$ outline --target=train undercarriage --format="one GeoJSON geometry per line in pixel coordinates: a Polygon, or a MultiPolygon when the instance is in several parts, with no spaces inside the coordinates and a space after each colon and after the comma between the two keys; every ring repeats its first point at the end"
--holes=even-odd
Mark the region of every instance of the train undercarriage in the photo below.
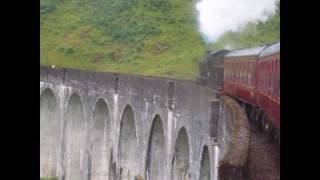
{"type": "Polygon", "coordinates": [[[273,142],[279,147],[280,147],[280,130],[274,126],[274,125],[270,119],[264,112],[261,108],[258,107],[240,100],[234,98],[244,109],[251,125],[256,126],[267,136],[272,139],[273,142]]]}

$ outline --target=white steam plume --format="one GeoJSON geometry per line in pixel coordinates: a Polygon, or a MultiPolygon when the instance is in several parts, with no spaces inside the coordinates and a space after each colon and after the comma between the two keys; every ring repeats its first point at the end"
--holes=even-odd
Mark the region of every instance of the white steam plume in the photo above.
{"type": "Polygon", "coordinates": [[[239,31],[241,27],[245,25],[250,22],[254,22],[258,20],[264,21],[268,18],[267,14],[274,13],[276,8],[276,0],[200,0],[196,7],[199,12],[199,27],[200,31],[208,43],[212,43],[218,40],[218,38],[228,31],[239,31]]]}

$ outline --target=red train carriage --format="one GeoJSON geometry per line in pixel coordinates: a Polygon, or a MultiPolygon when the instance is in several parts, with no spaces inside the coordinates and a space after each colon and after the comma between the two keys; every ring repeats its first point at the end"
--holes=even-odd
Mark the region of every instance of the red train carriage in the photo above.
{"type": "Polygon", "coordinates": [[[273,45],[241,50],[231,51],[225,56],[224,63],[224,92],[238,100],[243,104],[247,113],[266,131],[271,132],[272,136],[277,140],[280,140],[280,42],[273,45]]]}
{"type": "Polygon", "coordinates": [[[224,63],[224,92],[234,97],[239,100],[254,106],[256,106],[256,93],[255,89],[256,83],[256,65],[259,54],[266,46],[263,46],[255,48],[240,50],[232,51],[225,56],[224,63]]]}
{"type": "Polygon", "coordinates": [[[263,127],[261,128],[271,134],[280,143],[280,42],[272,45],[264,46],[255,48],[230,51],[219,51],[208,54],[200,64],[200,75],[199,80],[206,82],[205,84],[218,91],[223,87],[222,91],[237,100],[242,104],[251,120],[263,127]],[[223,81],[219,80],[223,74],[223,81]]]}
{"type": "Polygon", "coordinates": [[[267,129],[270,128],[275,128],[278,132],[280,129],[280,42],[273,45],[267,47],[260,55],[257,62],[257,74],[256,101],[257,105],[261,108],[265,115],[267,116],[264,123],[267,129]]]}

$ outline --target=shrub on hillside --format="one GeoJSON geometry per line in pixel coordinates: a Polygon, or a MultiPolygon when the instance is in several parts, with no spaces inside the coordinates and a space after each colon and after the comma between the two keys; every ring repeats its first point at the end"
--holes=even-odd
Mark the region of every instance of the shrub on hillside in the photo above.
{"type": "Polygon", "coordinates": [[[150,3],[145,5],[147,6],[146,7],[151,10],[169,11],[171,10],[171,6],[172,6],[169,0],[150,0],[150,3]]]}

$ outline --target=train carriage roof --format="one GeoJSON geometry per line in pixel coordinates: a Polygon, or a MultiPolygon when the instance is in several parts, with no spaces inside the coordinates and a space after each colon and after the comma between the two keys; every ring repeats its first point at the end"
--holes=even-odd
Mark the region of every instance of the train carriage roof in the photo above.
{"type": "Polygon", "coordinates": [[[219,50],[215,51],[210,51],[198,62],[201,64],[209,64],[207,65],[213,64],[215,60],[218,60],[216,59],[222,57],[230,50],[219,50]]]}
{"type": "Polygon", "coordinates": [[[262,46],[258,47],[252,48],[237,50],[231,51],[224,57],[258,57],[260,53],[266,46],[262,46]]]}
{"type": "Polygon", "coordinates": [[[280,52],[280,42],[270,45],[262,51],[259,57],[263,57],[274,54],[280,52]]]}

